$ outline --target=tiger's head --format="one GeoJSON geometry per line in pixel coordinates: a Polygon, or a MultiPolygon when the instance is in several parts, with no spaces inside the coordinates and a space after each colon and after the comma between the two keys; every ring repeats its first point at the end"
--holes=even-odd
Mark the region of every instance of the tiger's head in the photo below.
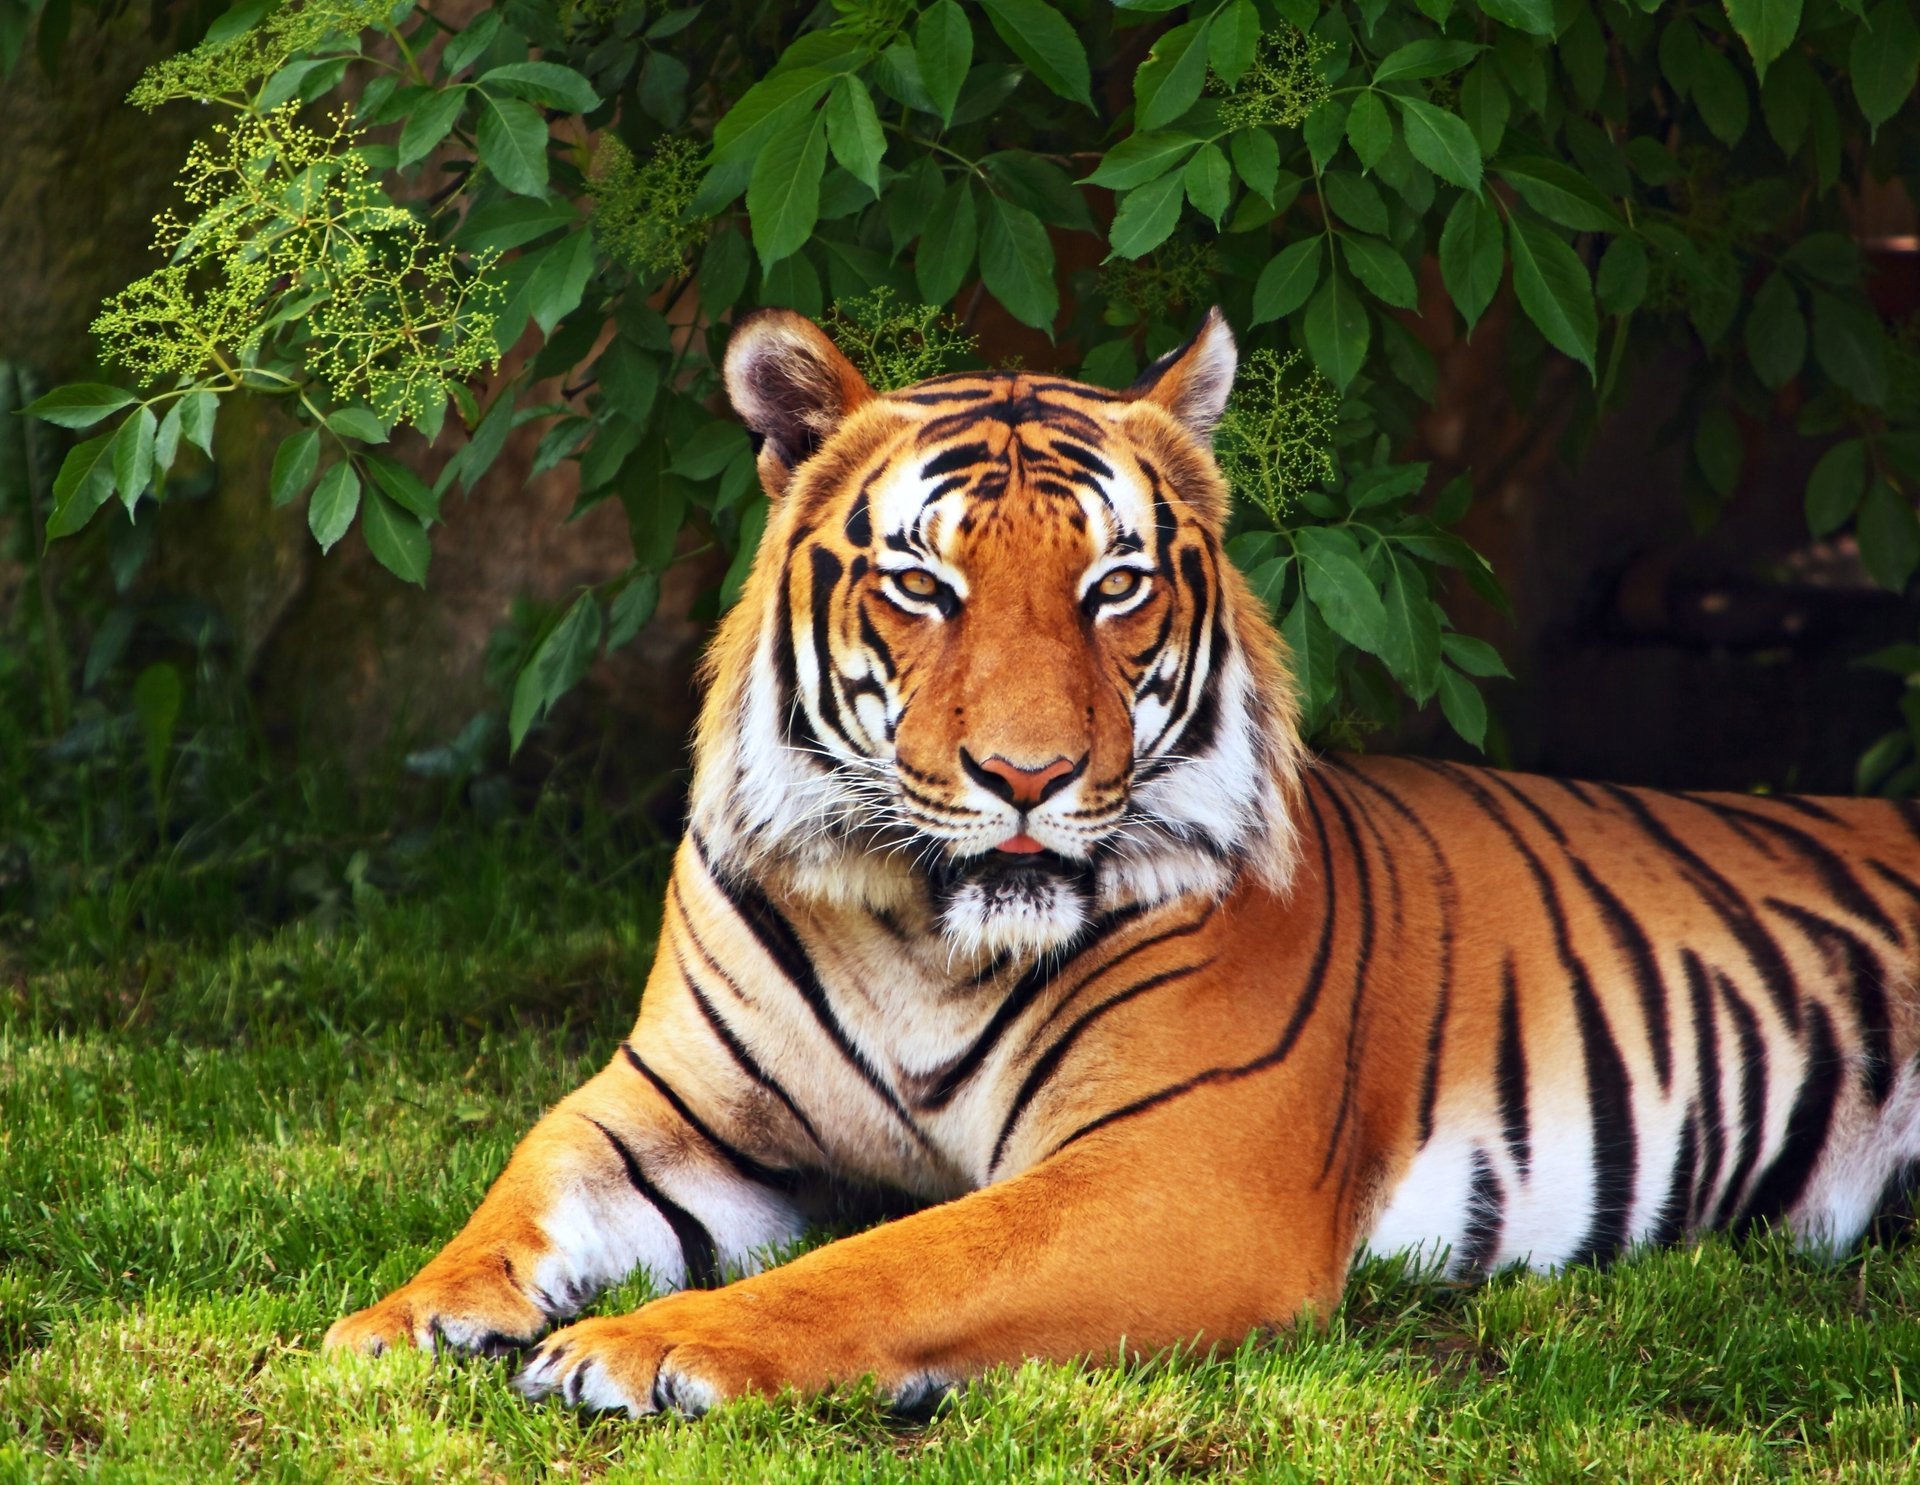
{"type": "Polygon", "coordinates": [[[817,326],[795,313],[769,309],[736,327],[724,363],[732,403],[759,440],[758,469],[772,507],[749,581],[707,656],[709,690],[696,740],[692,825],[717,870],[773,877],[798,893],[895,915],[922,914],[964,954],[1034,956],[1065,947],[1096,913],[1198,892],[1219,895],[1244,871],[1283,889],[1296,856],[1290,804],[1302,753],[1277,636],[1221,548],[1229,497],[1208,446],[1231,385],[1237,351],[1220,313],[1122,393],[1028,372],[961,374],[877,394],[817,326]]]}

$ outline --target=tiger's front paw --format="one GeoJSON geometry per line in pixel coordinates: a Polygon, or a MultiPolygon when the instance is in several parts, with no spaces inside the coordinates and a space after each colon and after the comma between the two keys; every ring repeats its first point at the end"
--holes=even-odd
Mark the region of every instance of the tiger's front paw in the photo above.
{"type": "Polygon", "coordinates": [[[323,1352],[347,1351],[378,1355],[390,1347],[409,1345],[425,1350],[449,1349],[498,1356],[514,1351],[537,1339],[550,1317],[512,1282],[511,1269],[498,1259],[460,1273],[435,1275],[427,1271],[380,1302],[336,1322],[322,1339],[323,1352]]]}
{"type": "Polygon", "coordinates": [[[584,1320],[555,1332],[538,1347],[515,1379],[514,1387],[531,1400],[557,1395],[566,1403],[598,1411],[623,1411],[634,1417],[670,1411],[697,1417],[722,1402],[752,1393],[773,1394],[788,1386],[804,1387],[815,1381],[787,1362],[730,1330],[710,1294],[682,1294],[658,1301],[632,1314],[584,1320]]]}

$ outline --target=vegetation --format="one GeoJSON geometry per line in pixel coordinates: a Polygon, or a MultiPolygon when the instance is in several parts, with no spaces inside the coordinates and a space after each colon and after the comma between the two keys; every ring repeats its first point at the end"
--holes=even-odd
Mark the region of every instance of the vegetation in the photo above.
{"type": "MultiPolygon", "coordinates": [[[[49,491],[48,534],[76,533],[105,509],[161,500],[183,444],[207,444],[224,398],[274,396],[302,422],[276,460],[269,499],[304,502],[322,548],[358,522],[381,563],[422,583],[446,492],[485,471],[517,422],[544,422],[538,467],[576,461],[583,505],[620,500],[634,537],[634,568],[549,619],[520,672],[509,725],[515,744],[604,648],[628,642],[654,610],[661,570],[692,545],[735,554],[719,600],[730,598],[765,519],[745,438],[718,407],[716,366],[730,321],[755,304],[784,304],[850,325],[879,292],[957,314],[959,330],[925,341],[914,372],[966,359],[986,301],[1051,338],[1059,366],[1114,385],[1179,340],[1209,299],[1223,301],[1261,371],[1239,393],[1236,477],[1247,498],[1231,545],[1290,638],[1315,736],[1353,743],[1412,699],[1479,743],[1487,718],[1473,678],[1503,672],[1488,646],[1453,633],[1444,600],[1457,580],[1501,601],[1487,565],[1451,531],[1476,497],[1470,475],[1444,485],[1405,450],[1438,390],[1433,347],[1480,328],[1502,338],[1516,402],[1572,397],[1574,449],[1649,367],[1681,353],[1698,371],[1667,435],[1691,448],[1687,506],[1703,522],[1739,487],[1749,427],[1785,419],[1830,447],[1807,492],[1814,533],[1853,527],[1875,579],[1903,591],[1920,565],[1920,387],[1912,329],[1882,323],[1848,212],[1876,180],[1911,181],[1920,130],[1911,108],[1920,38],[1908,0],[1123,0],[842,0],[807,8],[612,0],[511,0],[458,23],[415,0],[246,0],[180,40],[132,94],[135,106],[211,110],[182,176],[185,212],[160,222],[165,264],[112,299],[97,322],[104,359],[136,384],[61,387],[35,404],[38,416],[82,433],[49,491]],[[459,448],[432,486],[385,447],[402,424],[459,448]],[[524,339],[536,352],[504,381],[484,374],[524,339]]],[[[65,0],[0,0],[0,64],[34,41],[54,59],[71,16],[65,0]]],[[[1862,782],[1903,790],[1920,777],[1905,727],[1870,760],[1862,782]]]]}
{"type": "MultiPolygon", "coordinates": [[[[268,926],[228,896],[237,935],[217,929],[210,891],[149,894],[144,932],[104,956],[99,910],[77,905],[40,924],[31,944],[0,954],[0,1480],[494,1480],[501,1479],[1008,1480],[1160,1479],[1217,1473],[1277,1479],[1899,1479],[1920,1465],[1909,1365],[1920,1349],[1920,1254],[1869,1247],[1830,1267],[1797,1258],[1774,1239],[1636,1256],[1605,1273],[1504,1277],[1467,1291],[1369,1264],[1325,1334],[1256,1337],[1224,1357],[1179,1357],[1115,1370],[1029,1365],[972,1386],[926,1420],[891,1419],[867,1397],[743,1404],[696,1424],[595,1419],[515,1397],[505,1362],[320,1359],[317,1340],[330,1320],[406,1278],[460,1222],[536,1113],[596,1067],[628,1025],[658,906],[658,867],[596,852],[562,865],[556,841],[525,823],[508,830],[446,825],[420,854],[414,885],[268,926]]],[[[648,1295],[636,1279],[597,1307],[632,1307],[648,1295]]]]}

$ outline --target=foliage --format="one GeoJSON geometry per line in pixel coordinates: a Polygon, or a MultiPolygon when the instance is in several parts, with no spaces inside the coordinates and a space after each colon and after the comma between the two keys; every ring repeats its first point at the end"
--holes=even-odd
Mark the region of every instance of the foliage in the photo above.
{"type": "MultiPolygon", "coordinates": [[[[275,499],[305,498],[323,546],[360,521],[379,559],[419,581],[443,492],[486,471],[517,421],[546,420],[535,466],[576,463],[583,506],[619,499],[634,539],[632,572],[559,612],[527,648],[510,721],[516,742],[604,648],[626,642],[651,615],[666,565],[715,545],[733,556],[718,601],[735,594],[766,516],[746,439],[721,411],[716,364],[732,319],[755,304],[784,304],[852,327],[881,290],[982,335],[984,300],[1054,339],[1062,367],[1115,386],[1177,342],[1207,301],[1225,305],[1259,378],[1228,427],[1228,460],[1244,496],[1230,548],[1282,621],[1318,738],[1356,741],[1412,698],[1479,743],[1487,723],[1475,681],[1502,668],[1447,617],[1463,583],[1501,602],[1488,567],[1456,533],[1474,485],[1402,459],[1440,387],[1432,348],[1467,333],[1498,336],[1522,405],[1551,395],[1580,430],[1623,402],[1646,369],[1680,361],[1694,370],[1667,433],[1688,448],[1688,511],[1705,522],[1739,489],[1750,427],[1781,421],[1832,445],[1807,491],[1811,530],[1852,533],[1875,580],[1905,592],[1920,565],[1920,419],[1909,330],[1888,333],[1848,209],[1877,180],[1913,181],[1920,144],[1912,95],[1920,38],[1908,0],[1126,0],[840,0],[820,9],[511,0],[458,25],[416,2],[250,0],[148,78],[136,101],[205,97],[235,116],[189,169],[201,192],[172,262],[108,309],[108,350],[156,392],[62,388],[38,411],[72,429],[120,420],[69,453],[49,531],[74,531],[109,499],[163,499],[172,435],[208,439],[221,398],[280,394],[303,421],[276,464],[275,499]],[[431,490],[377,450],[398,420],[438,437],[450,402],[465,440],[431,490]],[[349,100],[351,121],[328,132],[292,118],[329,94],[349,100]],[[532,353],[489,381],[480,367],[524,340],[532,353]],[[380,292],[350,304],[342,285],[368,272],[380,292]]],[[[35,0],[0,0],[0,61],[19,53],[35,0]]]]}

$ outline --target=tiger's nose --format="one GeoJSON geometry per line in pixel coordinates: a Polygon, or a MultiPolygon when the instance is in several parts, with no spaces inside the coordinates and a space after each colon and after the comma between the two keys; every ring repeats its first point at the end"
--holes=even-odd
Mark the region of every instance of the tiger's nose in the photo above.
{"type": "Polygon", "coordinates": [[[997,754],[978,762],[964,747],[959,751],[963,769],[973,781],[1001,799],[1022,809],[1030,808],[1045,801],[1066,787],[1084,771],[1089,755],[1083,754],[1078,763],[1061,756],[1039,767],[1025,767],[997,754]]]}

